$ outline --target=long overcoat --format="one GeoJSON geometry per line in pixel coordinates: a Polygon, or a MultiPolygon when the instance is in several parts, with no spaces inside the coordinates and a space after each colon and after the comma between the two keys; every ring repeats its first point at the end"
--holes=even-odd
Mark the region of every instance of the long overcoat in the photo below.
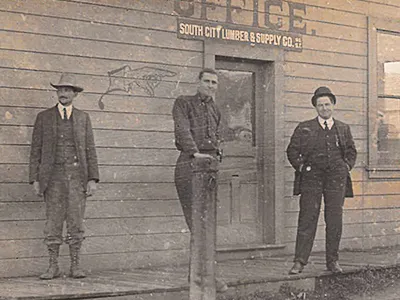
{"type": "MultiPolygon", "coordinates": [[[[297,126],[291,138],[287,151],[287,156],[289,161],[295,170],[295,177],[293,193],[295,195],[301,194],[301,170],[299,170],[300,166],[308,162],[309,164],[308,158],[315,147],[318,140],[318,132],[321,126],[318,121],[318,117],[310,120],[302,122],[297,126]]],[[[334,119],[335,126],[337,127],[339,143],[343,159],[347,164],[351,170],[355,164],[357,153],[352,135],[348,125],[338,120],[334,119]]],[[[350,172],[348,175],[346,189],[346,197],[353,197],[353,190],[350,172]]]]}
{"type": "MultiPolygon", "coordinates": [[[[30,159],[29,172],[29,182],[39,181],[40,187],[40,192],[43,193],[47,187],[52,173],[55,161],[55,156],[57,141],[57,114],[59,114],[57,106],[53,107],[41,112],[37,115],[33,130],[30,159]]],[[[72,112],[74,140],[81,170],[81,176],[84,188],[86,188],[87,182],[91,180],[99,181],[99,175],[96,151],[95,146],[93,132],[90,118],[88,114],[74,107],[72,112]]]]}

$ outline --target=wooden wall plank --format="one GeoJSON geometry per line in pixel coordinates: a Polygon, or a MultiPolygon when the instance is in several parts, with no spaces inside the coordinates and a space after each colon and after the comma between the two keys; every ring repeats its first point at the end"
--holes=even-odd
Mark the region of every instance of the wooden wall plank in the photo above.
{"type": "Polygon", "coordinates": [[[284,87],[285,91],[305,93],[313,92],[317,88],[322,85],[328,85],[333,93],[336,95],[354,97],[367,97],[367,85],[362,83],[354,83],[341,81],[327,80],[308,79],[292,77],[286,77],[284,87]]]}
{"type": "MultiPolygon", "coordinates": [[[[174,183],[105,183],[101,181],[98,185],[96,193],[88,201],[99,200],[119,200],[117,201],[126,200],[146,200],[177,199],[177,196],[174,183]]],[[[43,201],[43,199],[34,195],[32,186],[26,183],[0,183],[0,202],[22,202],[26,201],[30,202],[37,201],[43,201]]]]}
{"type": "MultiPolygon", "coordinates": [[[[112,183],[151,182],[174,182],[173,176],[174,167],[164,166],[100,166],[100,180],[105,183],[112,183]]],[[[4,174],[0,179],[0,183],[20,183],[28,181],[28,165],[20,165],[4,164],[0,166],[0,174],[4,174]]]]}
{"type": "Polygon", "coordinates": [[[285,53],[285,61],[311,63],[331,66],[350,67],[360,69],[367,69],[367,55],[357,55],[340,53],[330,52],[325,52],[314,50],[303,49],[301,53],[289,51],[285,53]]]}
{"type": "Polygon", "coordinates": [[[170,14],[162,14],[116,7],[93,5],[89,5],[82,3],[79,4],[71,2],[59,1],[52,1],[32,0],[28,2],[23,0],[16,0],[14,1],[5,3],[4,8],[5,9],[24,14],[36,14],[56,17],[60,19],[65,18],[69,18],[81,20],[85,20],[96,23],[115,24],[132,27],[139,27],[151,29],[175,31],[176,25],[176,18],[170,14]]]}
{"type": "MultiPolygon", "coordinates": [[[[171,216],[167,217],[157,217],[118,218],[98,219],[85,219],[85,236],[94,236],[98,237],[103,236],[133,235],[144,234],[150,235],[164,233],[182,233],[189,232],[183,216],[175,217],[171,216]]],[[[44,235],[43,233],[45,220],[33,220],[29,221],[1,221],[0,234],[3,240],[7,240],[38,239],[42,239],[44,235]]]]}
{"type": "Polygon", "coordinates": [[[296,77],[311,78],[327,80],[342,81],[361,83],[367,83],[367,73],[365,70],[359,69],[342,68],[317,65],[312,65],[304,63],[286,62],[283,66],[286,75],[296,77]]]}
{"type": "MultiPolygon", "coordinates": [[[[163,115],[150,115],[140,114],[118,113],[113,113],[97,111],[93,111],[88,113],[91,118],[92,124],[95,129],[116,129],[139,130],[154,131],[169,132],[173,131],[173,121],[171,116],[163,115]]],[[[37,114],[44,109],[21,108],[7,107],[0,107],[0,125],[33,125],[37,114]]]]}
{"type": "MultiPolygon", "coordinates": [[[[87,236],[82,246],[82,255],[89,254],[98,254],[113,253],[154,251],[162,249],[166,251],[171,250],[181,250],[187,248],[189,241],[189,234],[175,233],[173,234],[141,235],[127,235],[109,236],[93,237],[87,236]]],[[[15,259],[44,256],[48,253],[42,239],[28,239],[26,240],[12,240],[0,241],[0,257],[3,259],[15,259]]],[[[61,254],[68,255],[68,250],[61,254]]]]}
{"type": "MultiPolygon", "coordinates": [[[[171,132],[154,132],[132,131],[104,130],[94,129],[95,143],[97,147],[114,147],[137,148],[152,148],[175,149],[174,140],[174,134],[171,132]]],[[[3,126],[0,132],[0,144],[7,145],[30,145],[32,134],[32,126],[3,126]]]]}
{"type": "Polygon", "coordinates": [[[94,130],[96,146],[103,146],[105,147],[110,146],[121,147],[144,148],[154,148],[175,149],[174,138],[174,134],[171,132],[151,132],[129,131],[100,130],[94,130]]]}
{"type": "MultiPolygon", "coordinates": [[[[68,72],[103,76],[107,76],[108,72],[128,65],[132,72],[145,67],[161,69],[176,73],[176,76],[167,77],[163,77],[161,81],[183,82],[192,83],[197,81],[199,71],[201,70],[201,66],[195,67],[177,66],[171,65],[166,61],[160,64],[150,62],[150,63],[135,62],[134,58],[127,60],[114,60],[90,57],[67,56],[62,54],[42,53],[28,51],[22,51],[4,50],[0,49],[0,55],[6,57],[0,63],[0,67],[54,72],[68,72]]],[[[139,77],[144,75],[139,72],[135,73],[139,77]]]]}
{"type": "MultiPolygon", "coordinates": [[[[86,219],[95,218],[119,218],[154,216],[159,216],[163,217],[170,216],[182,216],[181,206],[178,200],[144,200],[140,201],[87,201],[87,206],[85,216],[86,219]]],[[[24,203],[0,202],[0,220],[4,221],[27,220],[43,220],[45,216],[45,202],[26,202],[24,203]]]]}
{"type": "Polygon", "coordinates": [[[175,32],[164,32],[146,29],[136,28],[129,28],[122,26],[116,25],[77,21],[78,20],[43,17],[32,15],[26,16],[24,20],[19,13],[0,12],[0,17],[4,22],[3,30],[56,36],[63,37],[86,39],[91,40],[134,45],[142,45],[175,49],[200,51],[202,46],[198,41],[192,40],[177,40],[175,32]]]}
{"type": "Polygon", "coordinates": [[[398,7],[390,6],[380,3],[370,3],[372,2],[368,3],[369,15],[372,16],[384,19],[398,19],[398,17],[400,13],[400,8],[398,7]]]}
{"type": "MultiPolygon", "coordinates": [[[[162,149],[132,149],[110,148],[97,148],[98,163],[102,165],[157,165],[174,166],[179,154],[178,150],[162,149]]],[[[30,146],[4,145],[0,147],[0,164],[28,164],[29,162],[30,146]]]]}
{"type": "Polygon", "coordinates": [[[376,195],[395,194],[400,194],[400,183],[397,181],[388,181],[380,180],[372,181],[373,180],[366,182],[363,187],[364,189],[364,193],[368,195],[376,195]]]}
{"type": "Polygon", "coordinates": [[[339,39],[325,38],[327,37],[309,36],[305,35],[303,38],[303,47],[310,50],[316,50],[334,52],[349,54],[362,55],[367,55],[367,44],[365,43],[349,41],[344,41],[339,39]]]}
{"type": "Polygon", "coordinates": [[[202,65],[202,53],[194,51],[171,51],[171,49],[132,45],[118,44],[110,42],[103,42],[77,39],[75,38],[67,38],[39,35],[27,33],[21,33],[0,31],[0,39],[2,40],[1,49],[14,49],[18,50],[78,56],[91,57],[116,60],[132,60],[144,62],[165,63],[166,56],[170,64],[189,66],[196,66],[198,67],[202,65]]]}

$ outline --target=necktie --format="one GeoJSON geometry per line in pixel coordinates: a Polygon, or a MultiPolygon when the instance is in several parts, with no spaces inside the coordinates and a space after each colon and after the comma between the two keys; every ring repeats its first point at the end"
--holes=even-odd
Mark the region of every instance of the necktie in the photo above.
{"type": "Polygon", "coordinates": [[[326,131],[330,130],[329,129],[327,122],[328,121],[324,121],[324,127],[325,125],[324,130],[326,131]]]}
{"type": "Polygon", "coordinates": [[[67,112],[66,108],[63,108],[63,120],[67,120],[67,112]]]}

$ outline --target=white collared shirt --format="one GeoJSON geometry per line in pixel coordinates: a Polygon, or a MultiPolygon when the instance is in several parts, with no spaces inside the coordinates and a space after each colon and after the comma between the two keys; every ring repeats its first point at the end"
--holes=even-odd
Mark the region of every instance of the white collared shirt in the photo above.
{"type": "Polygon", "coordinates": [[[64,114],[63,109],[66,108],[67,115],[67,119],[70,119],[72,112],[73,107],[72,105],[66,106],[64,106],[60,103],[59,102],[57,106],[61,117],[63,120],[64,118],[64,114]]]}
{"type": "Polygon", "coordinates": [[[330,131],[333,125],[334,125],[334,121],[332,117],[326,120],[324,119],[319,116],[318,117],[318,121],[322,128],[325,129],[325,120],[327,123],[327,125],[329,129],[330,131]]]}

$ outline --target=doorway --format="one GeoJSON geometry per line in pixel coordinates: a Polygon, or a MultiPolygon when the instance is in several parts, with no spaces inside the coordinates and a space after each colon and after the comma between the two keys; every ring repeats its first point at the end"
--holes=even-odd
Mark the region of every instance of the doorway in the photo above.
{"type": "Polygon", "coordinates": [[[269,214],[265,211],[272,200],[265,187],[266,180],[265,157],[271,155],[265,146],[265,127],[268,122],[264,115],[266,96],[265,83],[269,81],[267,77],[268,62],[253,61],[216,56],[215,67],[219,77],[219,87],[217,92],[216,101],[222,116],[222,130],[224,158],[220,166],[219,177],[218,205],[217,218],[218,222],[217,233],[217,243],[219,247],[240,248],[270,243],[274,239],[267,227],[267,223],[275,221],[267,219],[269,214]]]}

